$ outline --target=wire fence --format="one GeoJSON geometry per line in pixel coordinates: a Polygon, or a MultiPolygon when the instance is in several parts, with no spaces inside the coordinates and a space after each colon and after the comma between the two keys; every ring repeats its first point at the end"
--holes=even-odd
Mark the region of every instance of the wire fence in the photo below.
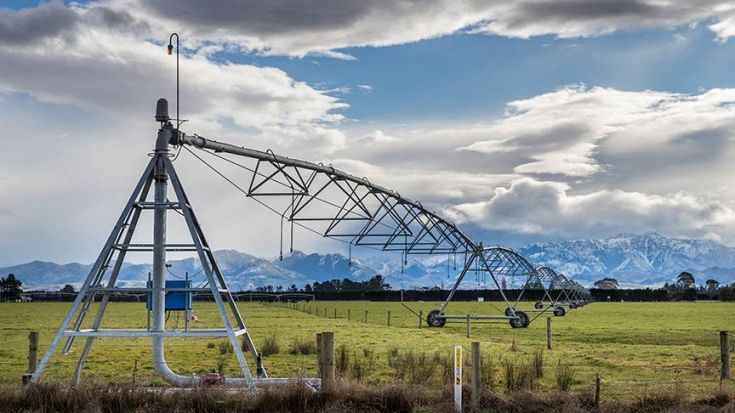
{"type": "MultiPolygon", "coordinates": [[[[628,365],[605,364],[598,366],[576,362],[557,364],[558,360],[549,357],[545,363],[546,375],[540,385],[541,390],[556,390],[556,380],[560,367],[573,369],[572,391],[595,392],[595,378],[600,374],[600,391],[603,399],[650,397],[659,393],[678,392],[690,395],[711,394],[723,389],[735,392],[735,381],[718,379],[721,367],[711,360],[700,360],[699,364],[694,360],[688,364],[676,364],[668,363],[654,364],[640,363],[634,360],[628,365]],[[625,380],[631,373],[625,369],[636,369],[637,379],[625,380]],[[665,380],[655,378],[665,372],[665,380]]],[[[115,340],[114,347],[104,346],[102,355],[92,355],[84,372],[90,375],[97,375],[115,385],[126,385],[134,382],[140,385],[156,386],[165,384],[155,371],[154,364],[145,353],[137,359],[127,359],[123,362],[103,353],[108,349],[131,354],[141,354],[141,340],[115,340]]],[[[293,303],[263,303],[267,306],[287,310],[299,311],[306,316],[332,321],[363,323],[390,328],[419,327],[419,317],[407,310],[399,315],[386,310],[369,309],[366,317],[364,308],[337,306],[319,302],[297,302],[293,303]],[[411,325],[404,324],[405,320],[412,320],[411,325]]],[[[0,331],[0,369],[5,372],[0,377],[0,387],[16,387],[20,385],[20,376],[27,371],[28,363],[27,359],[28,339],[25,332],[23,338],[0,331]]],[[[219,353],[213,344],[211,353],[204,355],[200,350],[195,360],[176,353],[186,346],[180,344],[169,347],[173,354],[169,363],[187,373],[204,374],[224,368],[227,375],[240,376],[238,366],[229,353],[219,353]]],[[[284,376],[301,376],[316,374],[316,355],[299,357],[300,363],[291,361],[278,367],[278,374],[284,376]]],[[[55,355],[46,372],[52,377],[69,378],[77,363],[77,357],[72,356],[62,357],[55,355]]],[[[377,364],[374,374],[381,377],[375,382],[401,381],[386,352],[382,350],[375,356],[377,364]]],[[[507,353],[485,355],[493,362],[494,391],[504,391],[505,381],[503,368],[507,353]]],[[[517,366],[529,365],[532,360],[515,355],[517,366]]],[[[362,349],[354,348],[352,357],[368,357],[360,355],[362,349]]],[[[426,322],[422,319],[421,326],[426,329],[426,322]]],[[[212,339],[216,343],[224,340],[212,339]]],[[[370,374],[365,379],[371,381],[370,374]]]]}

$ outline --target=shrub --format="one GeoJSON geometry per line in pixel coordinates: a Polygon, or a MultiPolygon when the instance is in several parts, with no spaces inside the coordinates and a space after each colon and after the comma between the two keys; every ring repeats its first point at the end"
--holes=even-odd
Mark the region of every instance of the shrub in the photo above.
{"type": "Polygon", "coordinates": [[[231,343],[230,343],[226,341],[219,341],[218,344],[219,353],[222,355],[233,353],[233,349],[231,343]]]}
{"type": "Polygon", "coordinates": [[[570,366],[559,364],[556,370],[556,384],[557,390],[561,391],[566,392],[570,390],[575,378],[576,374],[576,369],[570,366]]]}
{"type": "Polygon", "coordinates": [[[490,357],[482,357],[481,364],[481,378],[483,385],[491,389],[495,387],[495,367],[493,362],[490,357]]]}
{"type": "MultiPolygon", "coordinates": [[[[432,361],[441,369],[440,372],[439,382],[442,384],[449,384],[453,383],[454,377],[454,362],[453,355],[447,355],[437,352],[433,354],[432,361]]],[[[482,383],[490,383],[494,381],[493,376],[493,369],[492,362],[483,358],[481,366],[482,383]],[[486,382],[486,374],[489,374],[489,378],[486,382]],[[487,366],[489,366],[487,371],[483,369],[487,366]]],[[[465,356],[463,359],[463,382],[467,383],[471,382],[472,367],[471,356],[465,356]]]]}
{"type": "Polygon", "coordinates": [[[276,354],[280,352],[280,345],[277,336],[274,334],[266,337],[265,338],[261,347],[261,354],[264,356],[269,356],[273,354],[276,354]]]}
{"type": "Polygon", "coordinates": [[[215,369],[216,372],[222,374],[223,376],[225,367],[226,361],[227,360],[223,357],[220,357],[218,360],[217,365],[215,369]]]}
{"type": "Polygon", "coordinates": [[[704,356],[694,356],[692,362],[694,374],[703,375],[711,375],[718,372],[719,358],[713,355],[706,355],[704,356]]]}
{"type": "Polygon", "coordinates": [[[532,390],[536,388],[536,379],[533,366],[528,364],[516,365],[511,359],[505,359],[504,364],[505,385],[507,391],[513,391],[525,389],[532,390]]]}
{"type": "Polygon", "coordinates": [[[433,354],[432,361],[437,365],[441,367],[440,376],[440,384],[451,384],[453,380],[454,374],[454,369],[453,362],[449,357],[437,352],[433,354]]]}
{"type": "Polygon", "coordinates": [[[539,379],[543,378],[544,372],[544,354],[543,350],[538,350],[533,354],[532,365],[533,371],[535,379],[539,379]]]}
{"type": "Polygon", "coordinates": [[[424,353],[417,354],[410,350],[405,353],[393,352],[389,351],[389,366],[393,368],[395,378],[410,384],[424,384],[430,381],[434,375],[437,365],[431,357],[424,353]]]}
{"type": "Polygon", "coordinates": [[[391,368],[392,366],[392,362],[398,357],[399,351],[398,347],[394,346],[388,349],[388,363],[391,368]]]}
{"type": "Polygon", "coordinates": [[[350,367],[350,358],[348,350],[347,345],[343,343],[338,347],[336,356],[335,365],[337,372],[343,374],[347,373],[350,367]]]}
{"type": "Polygon", "coordinates": [[[316,354],[317,350],[316,343],[312,340],[300,338],[294,338],[289,349],[289,353],[295,355],[307,355],[316,354]]]}
{"type": "Polygon", "coordinates": [[[362,348],[362,358],[359,353],[350,353],[346,344],[342,344],[336,351],[335,362],[335,367],[337,372],[344,377],[348,377],[353,379],[360,380],[364,379],[369,373],[369,372],[374,370],[375,364],[375,359],[374,352],[367,348],[362,348]]]}

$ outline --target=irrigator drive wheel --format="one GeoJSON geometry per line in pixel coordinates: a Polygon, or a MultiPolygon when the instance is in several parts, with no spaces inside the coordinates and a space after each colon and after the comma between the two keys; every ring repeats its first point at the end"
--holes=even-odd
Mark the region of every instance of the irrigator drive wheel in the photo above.
{"type": "Polygon", "coordinates": [[[544,306],[542,302],[536,302],[534,305],[535,309],[542,309],[544,306]]]}
{"type": "Polygon", "coordinates": [[[431,327],[443,327],[446,323],[446,319],[437,317],[437,316],[442,315],[441,311],[439,310],[433,310],[428,313],[427,318],[427,324],[431,327]]]}
{"type": "Polygon", "coordinates": [[[526,328],[530,324],[530,320],[528,316],[525,312],[519,311],[515,311],[516,318],[510,319],[510,324],[512,328],[526,328]]]}
{"type": "Polygon", "coordinates": [[[577,304],[573,302],[569,304],[570,309],[575,309],[577,308],[577,304]]]}
{"type": "Polygon", "coordinates": [[[555,307],[553,312],[555,316],[559,316],[560,317],[565,315],[565,309],[562,307],[555,307]]]}

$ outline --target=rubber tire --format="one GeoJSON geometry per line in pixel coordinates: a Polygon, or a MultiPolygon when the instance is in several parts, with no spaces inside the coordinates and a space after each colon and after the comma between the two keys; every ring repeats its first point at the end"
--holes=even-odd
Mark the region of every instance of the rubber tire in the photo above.
{"type": "Polygon", "coordinates": [[[440,310],[436,309],[431,311],[427,314],[426,322],[427,320],[427,325],[430,327],[444,327],[446,323],[446,319],[442,318],[437,318],[438,315],[442,314],[440,310]]]}
{"type": "Polygon", "coordinates": [[[530,324],[530,320],[528,316],[525,312],[521,311],[516,311],[515,313],[517,318],[511,319],[509,321],[512,328],[526,328],[530,324]]]}
{"type": "Polygon", "coordinates": [[[544,306],[542,302],[537,302],[534,304],[534,308],[537,309],[542,309],[544,306]]]}
{"type": "Polygon", "coordinates": [[[553,312],[555,317],[556,316],[561,317],[565,315],[566,313],[565,309],[562,307],[555,307],[553,312]]]}
{"type": "Polygon", "coordinates": [[[577,308],[577,304],[573,302],[569,304],[570,309],[575,309],[577,308]]]}

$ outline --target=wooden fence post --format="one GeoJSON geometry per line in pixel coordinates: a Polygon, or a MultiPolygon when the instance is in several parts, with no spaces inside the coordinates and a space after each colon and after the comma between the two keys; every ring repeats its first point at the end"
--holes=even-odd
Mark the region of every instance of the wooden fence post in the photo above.
{"type": "Polygon", "coordinates": [[[599,373],[596,375],[595,384],[595,391],[594,404],[597,409],[599,407],[600,399],[600,390],[601,384],[600,380],[599,373]]]}
{"type": "Polygon", "coordinates": [[[423,328],[422,327],[423,319],[423,310],[419,311],[419,329],[423,328]]]}
{"type": "Polygon", "coordinates": [[[349,308],[348,307],[347,314],[347,320],[350,321],[351,317],[351,312],[349,308]]]}
{"type": "Polygon", "coordinates": [[[482,385],[481,384],[481,365],[480,342],[472,342],[471,346],[472,352],[472,373],[471,382],[472,388],[471,399],[473,408],[478,409],[480,402],[482,385]]]}
{"type": "Polygon", "coordinates": [[[391,311],[388,311],[387,314],[387,326],[390,326],[391,324],[391,311]]]}
{"type": "Polygon", "coordinates": [[[330,390],[334,385],[335,377],[334,336],[334,332],[322,332],[322,346],[323,366],[321,378],[321,387],[324,392],[330,390]]]}
{"type": "Polygon", "coordinates": [[[466,337],[469,338],[471,337],[471,323],[470,314],[467,314],[466,317],[466,337]]]}
{"type": "Polygon", "coordinates": [[[335,307],[334,312],[334,317],[336,320],[337,316],[337,310],[335,307]]]}
{"type": "Polygon", "coordinates": [[[364,322],[367,323],[368,323],[368,310],[365,310],[364,322]]]}
{"type": "Polygon", "coordinates": [[[548,350],[552,350],[552,319],[551,317],[547,317],[547,348],[548,350]]]}
{"type": "Polygon", "coordinates": [[[31,378],[37,367],[38,361],[38,355],[39,333],[36,331],[31,331],[28,337],[29,341],[28,356],[28,372],[22,376],[22,380],[23,384],[29,383],[31,378]]]}
{"type": "Polygon", "coordinates": [[[729,336],[729,331],[720,331],[720,338],[721,360],[722,365],[721,368],[721,379],[730,379],[731,377],[730,357],[729,336]]]}
{"type": "Polygon", "coordinates": [[[138,359],[136,359],[135,358],[134,363],[132,374],[131,386],[134,387],[136,386],[136,380],[138,364],[138,359]]]}
{"type": "Polygon", "coordinates": [[[317,351],[317,364],[318,374],[320,378],[322,377],[323,365],[323,352],[322,333],[316,333],[317,351]]]}

